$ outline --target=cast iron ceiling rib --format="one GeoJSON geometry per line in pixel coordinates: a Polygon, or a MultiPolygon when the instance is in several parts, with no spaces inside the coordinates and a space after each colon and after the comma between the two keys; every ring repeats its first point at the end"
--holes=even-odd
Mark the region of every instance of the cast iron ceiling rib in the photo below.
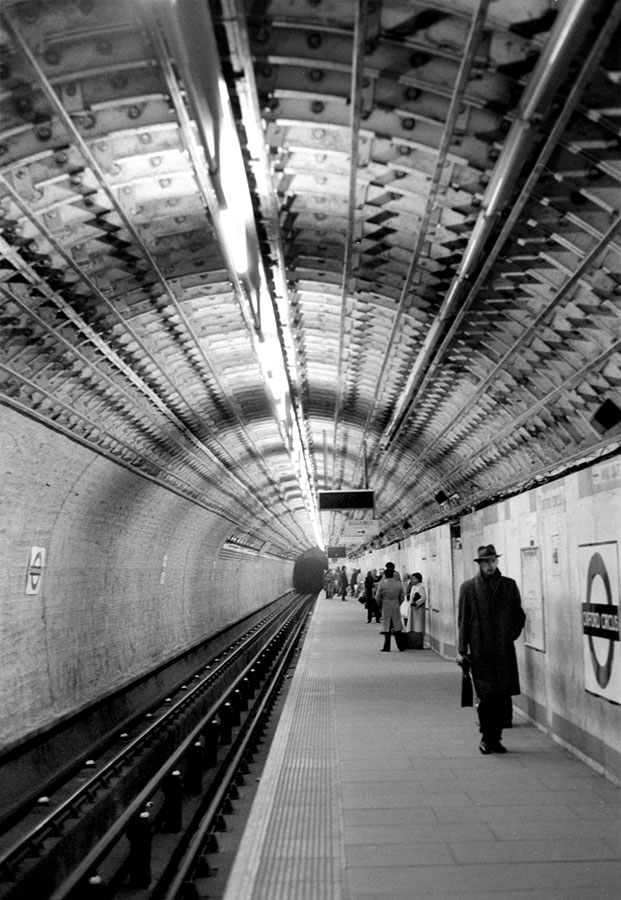
{"type": "MultiPolygon", "coordinates": [[[[99,185],[108,198],[115,213],[136,242],[163,289],[184,325],[186,332],[190,335],[199,354],[215,382],[218,383],[218,377],[202,348],[184,311],[154,259],[115,198],[97,161],[75,127],[57,95],[22,36],[12,21],[9,13],[4,13],[7,30],[33,69],[45,95],[52,104],[59,118],[72,136],[82,155],[96,176],[99,185]]],[[[238,425],[245,437],[254,448],[257,458],[265,468],[269,481],[278,493],[279,479],[271,473],[264,458],[252,441],[238,410],[234,409],[232,397],[226,394],[220,386],[220,396],[227,397],[238,425]]],[[[119,314],[105,296],[101,294],[63,249],[56,244],[56,249],[91,288],[99,296],[100,302],[104,303],[118,320],[119,314]]],[[[167,376],[135,333],[131,335],[144,352],[158,368],[165,380],[167,376]]],[[[27,209],[23,210],[40,229],[35,216],[27,209]]],[[[287,509],[290,505],[282,494],[281,500],[287,509]]],[[[295,528],[298,527],[296,518],[289,508],[295,528]]],[[[181,394],[178,386],[171,384],[176,393],[181,394]]],[[[195,154],[193,160],[202,165],[195,154]]],[[[46,238],[51,242],[49,233],[46,238]]],[[[189,140],[188,131],[185,138],[189,140]]],[[[186,399],[184,402],[191,407],[186,399]]]]}
{"type": "MultiPolygon", "coordinates": [[[[598,243],[583,260],[581,264],[528,325],[487,375],[479,383],[465,405],[460,408],[460,415],[465,414],[479,403],[496,383],[502,372],[506,371],[510,360],[531,340],[535,338],[563,300],[566,300],[583,276],[597,264],[603,252],[621,229],[621,217],[618,217],[598,243]]],[[[417,453],[417,466],[436,451],[437,442],[450,433],[453,426],[452,421],[438,434],[434,435],[434,442],[417,453]]],[[[410,477],[409,469],[403,476],[404,480],[410,477]]],[[[568,377],[565,382],[565,387],[570,380],[568,377]]],[[[533,407],[527,412],[532,415],[533,407]]]]}
{"type": "MultiPolygon", "coordinates": [[[[54,319],[50,324],[5,286],[0,284],[0,290],[9,301],[18,306],[38,329],[30,338],[30,347],[37,355],[41,333],[47,333],[74,359],[80,363],[76,376],[81,382],[87,377],[84,372],[96,373],[99,381],[105,382],[111,391],[110,398],[120,398],[118,409],[124,419],[132,418],[131,427],[135,429],[149,417],[152,424],[143,428],[145,432],[161,443],[159,454],[163,454],[165,448],[175,444],[183,462],[204,481],[210,482],[214,490],[214,473],[201,460],[202,455],[215,466],[215,473],[232,481],[241,493],[230,493],[219,509],[229,509],[232,500],[241,498],[242,505],[250,498],[260,506],[265,517],[270,517],[270,512],[240,480],[236,474],[225,466],[186,426],[175,417],[168,407],[68,305],[41,282],[39,290],[66,320],[65,325],[84,335],[88,342],[86,347],[98,355],[90,358],[62,334],[62,327],[54,319]],[[121,372],[140,393],[150,401],[151,406],[145,408],[112,377],[115,372],[121,372]],[[152,406],[175,426],[178,438],[161,427],[161,423],[153,417],[152,406]],[[182,437],[195,447],[196,453],[187,459],[187,445],[181,442],[182,437]],[[102,367],[102,361],[110,366],[110,375],[102,367]]],[[[110,459],[116,456],[108,444],[115,443],[122,451],[115,454],[125,465],[155,478],[162,485],[170,484],[178,494],[199,501],[205,487],[185,480],[168,462],[163,463],[139,450],[140,440],[134,435],[131,443],[112,433],[108,424],[102,429],[103,409],[97,419],[93,419],[75,407],[76,396],[70,396],[71,403],[64,402],[58,391],[50,394],[42,385],[3,363],[4,372],[23,382],[34,395],[42,394],[50,405],[63,408],[68,421],[80,419],[91,432],[101,435],[98,441],[84,435],[74,426],[63,425],[52,410],[45,416],[39,408],[40,404],[34,399],[30,407],[32,413],[38,418],[51,419],[54,427],[67,433],[94,449],[101,448],[110,459]]],[[[9,406],[17,402],[21,409],[24,404],[9,397],[9,406]]],[[[200,501],[204,508],[216,509],[214,505],[200,501]]],[[[282,536],[286,544],[290,537],[285,530],[282,536]]],[[[105,412],[115,412],[107,402],[105,412]]],[[[221,484],[216,491],[228,492],[221,484]]]]}
{"type": "MultiPolygon", "coordinates": [[[[550,16],[530,28],[539,0],[490,5],[483,52],[476,54],[446,171],[437,190],[438,222],[420,259],[393,348],[394,368],[380,397],[376,383],[424,207],[425,177],[430,175],[474,0],[450,11],[445,3],[398,0],[373,6],[376,28],[364,67],[370,83],[362,87],[361,160],[356,201],[362,201],[362,245],[346,249],[348,137],[346,73],[351,73],[351,41],[355,2],[309,6],[274,0],[253,10],[273,21],[269,63],[255,44],[258,90],[281,92],[280,119],[272,98],[262,94],[265,132],[257,118],[247,137],[249,181],[255,176],[255,209],[265,228],[260,237],[264,262],[279,286],[274,242],[266,227],[280,223],[292,316],[309,449],[317,449],[335,408],[337,342],[342,321],[337,310],[344,253],[352,252],[356,285],[341,390],[342,414],[330,453],[348,483],[358,461],[371,396],[377,396],[377,414],[367,432],[366,446],[374,453],[420,340],[454,279],[487,177],[500,152],[518,95],[531,79],[526,70],[549,43],[550,16]],[[270,144],[265,184],[261,185],[251,141],[270,144]],[[305,47],[305,37],[323,39],[323,47],[305,47]]],[[[545,480],[618,448],[619,425],[599,440],[591,418],[602,396],[620,397],[621,270],[618,237],[611,240],[597,262],[554,307],[556,295],[618,216],[619,105],[610,50],[598,80],[585,84],[573,118],[565,127],[521,203],[497,228],[506,238],[468,286],[468,308],[446,343],[379,472],[376,489],[384,543],[399,535],[405,513],[416,530],[545,480]],[[453,485],[463,495],[440,506],[432,497],[453,485]]],[[[65,164],[51,162],[62,136],[38,92],[29,97],[16,82],[26,69],[8,54],[17,74],[4,80],[3,110],[11,116],[10,134],[5,128],[3,171],[25,175],[19,191],[58,241],[69,222],[74,260],[115,305],[177,384],[181,364],[187,378],[197,363],[190,334],[157,290],[157,281],[113,211],[69,145],[65,164]],[[60,212],[56,225],[46,218],[53,205],[60,212]],[[45,198],[35,198],[45,177],[45,198]]],[[[38,28],[48,56],[40,63],[76,115],[80,104],[67,93],[73,79],[86,102],[95,102],[93,131],[83,132],[115,193],[148,174],[150,155],[140,146],[126,160],[123,147],[170,113],[151,51],[124,11],[105,56],[88,35],[104,21],[96,8],[49,1],[40,5],[9,3],[32,46],[38,28]],[[120,122],[128,139],[111,135],[120,122]],[[115,158],[124,174],[114,175],[115,158]]],[[[254,386],[232,356],[245,354],[245,324],[233,318],[234,300],[224,284],[225,267],[198,221],[199,200],[173,155],[160,168],[171,183],[134,221],[219,375],[221,386],[243,410],[254,400],[254,386]],[[177,223],[166,199],[188,209],[186,221],[177,223]],[[200,241],[209,243],[200,268],[200,241]]],[[[150,381],[156,374],[123,324],[90,298],[70,270],[63,280],[61,258],[36,235],[11,204],[0,212],[10,246],[0,272],[6,291],[28,304],[23,284],[33,284],[31,305],[50,327],[55,318],[37,296],[43,280],[90,322],[167,406],[179,402],[170,385],[150,381]],[[29,270],[10,269],[11,252],[29,270]]],[[[40,331],[8,300],[1,328],[8,337],[6,364],[62,399],[66,346],[40,331]]],[[[252,433],[288,498],[295,488],[261,405],[252,433]]],[[[182,477],[180,450],[145,417],[140,447],[164,468],[167,456],[182,477]]],[[[127,401],[102,380],[95,406],[76,408],[98,424],[113,423],[127,401]]],[[[207,375],[205,385],[214,416],[231,425],[231,415],[207,375]]],[[[225,435],[239,471],[246,462],[238,428],[225,435]]],[[[595,0],[603,14],[596,28],[605,29],[621,4],[595,0]]],[[[233,90],[241,109],[256,96],[241,77],[233,90]]],[[[206,427],[190,414],[181,418],[199,439],[206,427]]],[[[243,0],[225,0],[228,17],[232,5],[245,16],[243,0]]],[[[157,147],[165,153],[170,141],[158,131],[157,147]]],[[[81,339],[79,349],[90,360],[95,352],[81,339]]],[[[187,397],[198,410],[196,387],[188,387],[187,397]]],[[[240,75],[233,66],[228,88],[240,75]]],[[[68,325],[57,332],[71,341],[68,325]]]]}
{"type": "Polygon", "coordinates": [[[608,26],[593,47],[571,94],[559,119],[544,147],[539,160],[513,208],[511,215],[493,249],[489,254],[482,271],[438,352],[435,365],[425,376],[411,402],[411,406],[421,396],[427,385],[432,382],[435,368],[439,365],[443,352],[456,332],[470,303],[475,299],[478,290],[504,242],[502,238],[508,235],[528,197],[533,186],[571,114],[579,96],[606,46],[617,23],[613,21],[608,23],[608,26]]]}
{"type": "Polygon", "coordinates": [[[250,170],[255,182],[260,205],[261,225],[265,232],[268,249],[263,249],[264,265],[274,285],[270,287],[270,297],[279,327],[279,339],[288,380],[293,414],[300,438],[311,466],[310,476],[311,484],[317,484],[317,473],[312,451],[310,427],[301,398],[305,388],[299,370],[299,353],[293,338],[293,326],[288,302],[289,289],[282,231],[279,219],[279,212],[262,125],[246,17],[242,0],[221,0],[224,28],[227,38],[229,55],[234,75],[228,91],[234,91],[238,99],[242,124],[248,148],[250,170]]]}
{"type": "MultiPolygon", "coordinates": [[[[572,456],[572,463],[577,458],[575,453],[572,456]]],[[[554,469],[554,473],[558,475],[558,465],[554,469]]],[[[587,433],[591,433],[590,425],[587,429],[587,433]]],[[[582,451],[578,451],[577,456],[579,457],[582,451]]],[[[601,447],[605,446],[605,442],[599,445],[601,447]]],[[[615,320],[618,322],[618,313],[615,320]]],[[[541,473],[538,473],[538,477],[541,477],[541,473]]],[[[612,315],[616,315],[613,312],[612,315]]],[[[552,466],[551,469],[552,472],[552,466]]]]}
{"type": "MultiPolygon", "coordinates": [[[[450,335],[454,334],[460,312],[468,302],[462,300],[464,286],[477,268],[485,245],[493,231],[497,217],[514,190],[519,175],[531,151],[530,129],[548,110],[558,86],[558,80],[569,64],[568,54],[588,29],[593,13],[592,0],[579,0],[572,6],[567,6],[555,24],[548,43],[521,101],[518,116],[511,129],[484,199],[484,208],[475,225],[458,274],[454,280],[428,339],[425,351],[418,359],[389,426],[384,446],[388,446],[397,436],[405,418],[431,376],[432,370],[440,363],[442,348],[448,342],[447,327],[450,335]]],[[[590,52],[588,63],[582,69],[584,81],[589,76],[605,48],[616,25],[608,21],[605,39],[601,34],[596,42],[598,53],[590,52]]],[[[575,89],[571,94],[572,106],[578,102],[578,93],[575,89]]]]}
{"type": "MultiPolygon", "coordinates": [[[[158,394],[154,392],[137,372],[122,361],[120,356],[86,322],[72,307],[76,304],[67,303],[56,290],[52,295],[54,302],[63,309],[68,317],[80,322],[80,328],[107,358],[117,370],[122,372],[170,421],[195,447],[198,453],[203,454],[221,466],[223,473],[236,481],[239,487],[246,488],[246,484],[235,475],[231,468],[191,431],[186,426],[181,415],[173,411],[171,398],[164,402],[158,394]]],[[[133,328],[84,272],[74,262],[50,232],[45,230],[35,214],[0,173],[0,183],[24,216],[33,222],[49,243],[88,287],[92,297],[97,297],[99,304],[105,307],[140,349],[144,357],[159,373],[162,381],[169,384],[171,391],[180,398],[187,408],[192,412],[192,405],[177,384],[173,382],[133,328]]],[[[210,439],[220,446],[223,456],[228,458],[232,465],[235,461],[232,455],[214,434],[210,439]]],[[[47,290],[46,282],[33,272],[32,279],[43,290],[47,290]]],[[[193,415],[198,419],[199,413],[194,410],[193,415]]],[[[257,452],[257,458],[262,459],[261,454],[257,452]]],[[[200,418],[206,418],[202,412],[200,418]]]]}
{"type": "Polygon", "coordinates": [[[372,406],[366,421],[362,436],[362,442],[367,439],[369,430],[379,394],[383,386],[387,368],[390,363],[393,345],[401,322],[412,283],[428,233],[432,215],[436,207],[436,200],[445,163],[453,137],[462,99],[466,89],[471,68],[480,40],[487,11],[489,0],[479,0],[471,21],[467,40],[456,81],[454,86],[449,109],[437,151],[437,155],[428,195],[416,242],[399,299],[383,361],[377,377],[377,386],[372,406]]]}
{"type": "Polygon", "coordinates": [[[348,361],[345,354],[346,332],[349,326],[348,309],[350,302],[350,281],[352,272],[358,171],[360,127],[362,114],[362,87],[364,75],[364,60],[367,35],[367,0],[357,0],[353,36],[350,97],[351,111],[350,128],[351,132],[349,185],[348,196],[348,214],[345,238],[345,251],[341,286],[340,319],[338,343],[336,407],[334,413],[334,422],[332,468],[332,488],[340,487],[342,483],[344,455],[340,455],[341,467],[337,474],[337,452],[344,396],[347,386],[346,370],[348,361]]]}
{"type": "MultiPolygon", "coordinates": [[[[528,428],[530,420],[562,396],[569,396],[573,388],[578,389],[588,376],[599,371],[606,362],[615,358],[621,351],[621,339],[617,339],[595,358],[590,360],[563,383],[536,400],[530,407],[520,414],[514,415],[509,424],[495,432],[493,439],[484,444],[480,443],[472,448],[472,457],[477,460],[476,465],[478,467],[485,454],[495,447],[502,447],[503,441],[509,439],[514,432],[522,427],[528,428]]],[[[456,466],[443,473],[443,488],[459,489],[464,481],[472,477],[469,468],[472,464],[472,458],[461,462],[456,466]]],[[[576,448],[575,452],[582,455],[601,445],[600,441],[594,440],[586,444],[583,437],[580,443],[586,445],[576,448]]],[[[509,492],[513,489],[510,483],[498,485],[496,490],[501,493],[506,488],[509,492]]],[[[516,481],[524,480],[522,474],[516,481]]],[[[568,447],[564,447],[564,453],[567,454],[568,447]]],[[[493,477],[490,472],[490,482],[493,477]]],[[[575,402],[573,407],[577,409],[575,402]]]]}
{"type": "MultiPolygon", "coordinates": [[[[204,167],[198,151],[191,124],[171,61],[167,52],[153,7],[143,8],[142,12],[146,19],[151,37],[155,47],[158,61],[163,71],[166,84],[174,106],[180,129],[192,160],[194,173],[212,223],[218,219],[217,204],[213,188],[204,173],[204,167]]],[[[273,487],[284,507],[290,511],[289,502],[280,488],[280,480],[272,472],[269,465],[248,431],[248,424],[232,394],[224,391],[215,370],[210,366],[211,373],[219,388],[221,395],[227,398],[238,426],[262,464],[268,481],[273,487]]],[[[253,338],[258,325],[256,318],[250,324],[245,305],[238,300],[238,307],[253,338]]],[[[235,270],[230,270],[237,297],[245,290],[235,270]]],[[[205,360],[206,356],[187,319],[186,326],[205,360]]],[[[292,516],[295,526],[299,527],[295,521],[295,516],[292,516]]]]}

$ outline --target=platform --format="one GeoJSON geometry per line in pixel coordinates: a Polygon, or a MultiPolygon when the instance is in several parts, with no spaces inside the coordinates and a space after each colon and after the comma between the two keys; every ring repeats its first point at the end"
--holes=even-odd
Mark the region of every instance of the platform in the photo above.
{"type": "Polygon", "coordinates": [[[430,650],[381,653],[380,625],[366,623],[366,611],[356,600],[326,599],[320,595],[227,887],[226,900],[494,900],[621,900],[621,790],[516,713],[513,727],[503,733],[507,755],[481,756],[474,709],[460,707],[460,670],[430,650]]]}

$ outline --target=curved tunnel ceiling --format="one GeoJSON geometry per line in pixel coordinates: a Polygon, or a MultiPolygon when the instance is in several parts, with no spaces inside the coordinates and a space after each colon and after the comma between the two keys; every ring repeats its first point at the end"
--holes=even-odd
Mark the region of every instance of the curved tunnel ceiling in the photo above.
{"type": "MultiPolygon", "coordinates": [[[[385,544],[619,450],[621,393],[621,74],[618,55],[621,3],[596,0],[434,0],[276,0],[259,2],[186,0],[55,0],[4,2],[0,29],[0,268],[3,402],[230,520],[233,543],[290,557],[315,544],[313,499],[317,489],[373,488],[385,544]]],[[[326,543],[341,543],[342,514],[322,522],[326,543]]]]}

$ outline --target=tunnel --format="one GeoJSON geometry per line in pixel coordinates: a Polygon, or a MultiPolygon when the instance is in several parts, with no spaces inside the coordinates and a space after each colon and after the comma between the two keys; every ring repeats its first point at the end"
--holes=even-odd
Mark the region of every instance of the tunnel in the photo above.
{"type": "Polygon", "coordinates": [[[621,690],[618,618],[621,467],[621,201],[619,71],[621,4],[609,0],[327,2],[87,2],[6,0],[0,20],[0,326],[2,337],[0,440],[2,518],[0,762],[203,641],[292,591],[321,595],[324,569],[337,564],[364,576],[392,559],[401,573],[423,572],[429,596],[426,642],[441,659],[455,658],[457,595],[481,543],[497,546],[504,570],[519,582],[528,618],[520,653],[523,713],[614,777],[621,777],[618,737],[621,690]],[[593,553],[599,552],[607,578],[588,579],[593,553]],[[597,613],[611,626],[591,629],[597,613]]]}
{"type": "Polygon", "coordinates": [[[324,573],[329,567],[329,561],[325,554],[316,549],[308,551],[304,554],[296,559],[293,571],[293,584],[295,589],[303,593],[312,593],[317,594],[323,589],[323,583],[324,573]]]}

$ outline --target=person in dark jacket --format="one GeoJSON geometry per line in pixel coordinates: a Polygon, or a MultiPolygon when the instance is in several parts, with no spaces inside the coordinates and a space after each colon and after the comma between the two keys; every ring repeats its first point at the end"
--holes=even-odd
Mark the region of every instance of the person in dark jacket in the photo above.
{"type": "Polygon", "coordinates": [[[351,597],[355,596],[358,578],[359,570],[354,568],[350,578],[350,587],[351,597]]]}
{"type": "Polygon", "coordinates": [[[365,608],[367,612],[367,623],[371,623],[373,616],[378,624],[380,621],[381,611],[375,600],[376,578],[376,570],[372,569],[367,574],[364,581],[365,601],[365,608]]]}
{"type": "Polygon", "coordinates": [[[501,742],[502,730],[507,723],[508,712],[511,708],[511,696],[520,694],[519,676],[514,642],[521,633],[525,620],[519,589],[515,581],[500,574],[498,567],[498,555],[493,544],[479,546],[476,560],[480,572],[473,578],[463,583],[460,589],[458,613],[458,650],[456,661],[461,667],[467,658],[471,666],[473,682],[479,700],[478,713],[482,738],[479,747],[482,754],[507,752],[501,742]]]}

